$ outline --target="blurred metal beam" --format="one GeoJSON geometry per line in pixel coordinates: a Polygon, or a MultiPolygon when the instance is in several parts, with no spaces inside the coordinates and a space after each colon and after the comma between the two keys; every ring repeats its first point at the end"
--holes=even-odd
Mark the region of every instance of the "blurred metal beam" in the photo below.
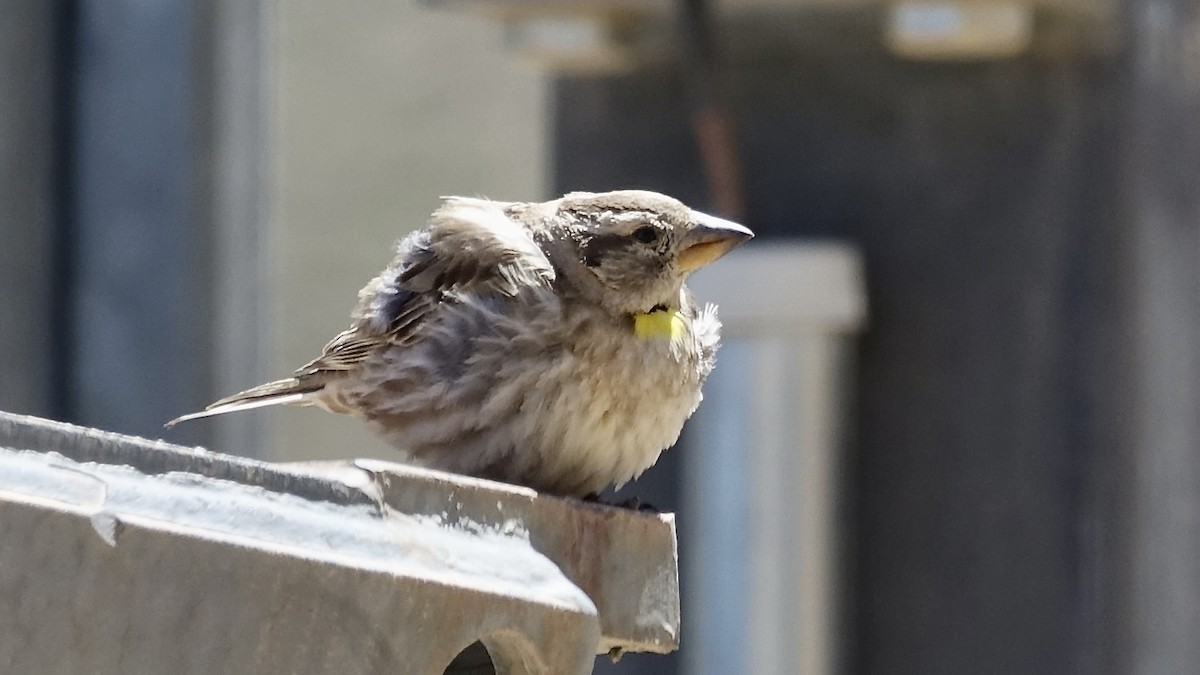
{"type": "MultiPolygon", "coordinates": [[[[266,0],[221,0],[200,5],[207,12],[204,23],[207,75],[204,88],[211,93],[212,106],[206,141],[209,149],[207,169],[208,209],[206,214],[212,238],[211,284],[213,320],[211,335],[213,392],[216,396],[243,389],[248,381],[266,380],[263,365],[269,336],[265,295],[270,287],[264,253],[267,219],[267,112],[270,87],[265,59],[270,37],[270,14],[266,0]]],[[[255,415],[233,415],[214,420],[214,447],[243,449],[260,458],[265,451],[263,417],[255,415]]],[[[208,401],[208,396],[189,407],[208,401]]]]}
{"type": "MultiPolygon", "coordinates": [[[[70,420],[145,435],[159,435],[163,421],[205,403],[219,392],[235,389],[259,372],[263,342],[261,238],[264,219],[265,95],[263,63],[266,40],[265,3],[227,1],[197,5],[81,0],[74,30],[78,67],[73,76],[70,183],[67,311],[63,320],[71,327],[67,352],[68,398],[61,415],[70,420]]],[[[260,418],[241,416],[211,425],[182,429],[176,438],[257,450],[261,448],[260,418]]]]}
{"type": "Polygon", "coordinates": [[[56,315],[53,306],[55,183],[55,155],[54,120],[56,3],[32,0],[5,3],[0,20],[0,369],[4,382],[0,389],[0,408],[27,413],[53,413],[53,332],[56,315]]]}
{"type": "Polygon", "coordinates": [[[1133,0],[1129,5],[1130,124],[1127,137],[1126,196],[1132,236],[1132,286],[1136,381],[1132,394],[1136,407],[1134,443],[1129,447],[1129,464],[1134,470],[1127,483],[1133,494],[1129,504],[1131,581],[1127,595],[1130,644],[1123,650],[1129,662],[1128,673],[1193,673],[1200,660],[1200,538],[1200,206],[1200,10],[1197,0],[1133,0]]]}
{"type": "Polygon", "coordinates": [[[691,572],[684,587],[691,647],[685,658],[688,674],[760,673],[808,675],[843,671],[847,609],[843,592],[847,559],[842,545],[847,523],[843,497],[851,413],[848,406],[856,339],[867,321],[863,263],[855,248],[840,243],[774,243],[753,245],[697,274],[689,284],[699,300],[718,304],[726,342],[719,354],[720,365],[705,385],[705,400],[686,430],[682,512],[701,525],[685,532],[682,559],[691,572]]]}
{"type": "Polygon", "coordinates": [[[197,8],[190,3],[147,3],[134,0],[81,0],[77,19],[78,66],[74,116],[76,144],[72,169],[73,303],[64,313],[75,325],[69,357],[74,375],[70,416],[71,420],[142,435],[157,435],[163,421],[182,410],[192,409],[208,390],[208,334],[213,322],[208,289],[210,250],[202,231],[199,159],[203,126],[211,105],[199,88],[196,54],[199,40],[197,8]]]}
{"type": "MultiPolygon", "coordinates": [[[[508,28],[510,49],[518,57],[563,75],[603,76],[649,68],[674,60],[673,50],[682,52],[686,63],[695,50],[688,31],[673,36],[668,19],[682,5],[684,26],[702,15],[721,25],[754,17],[790,19],[814,12],[848,15],[870,12],[890,19],[869,41],[887,41],[895,55],[909,59],[966,62],[1007,59],[1030,51],[1045,55],[1111,53],[1115,48],[1120,5],[1117,0],[577,0],[423,0],[435,8],[469,12],[503,22],[508,28]]],[[[759,54],[771,54],[775,50],[768,40],[754,43],[759,54]]]]}

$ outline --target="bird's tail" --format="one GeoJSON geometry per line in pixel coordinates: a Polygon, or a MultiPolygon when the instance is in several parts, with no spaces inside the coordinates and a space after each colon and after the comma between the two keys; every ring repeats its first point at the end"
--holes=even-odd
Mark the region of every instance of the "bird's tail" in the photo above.
{"type": "Polygon", "coordinates": [[[168,422],[164,426],[169,428],[181,422],[232,412],[274,405],[305,405],[322,387],[324,383],[304,382],[294,377],[263,384],[221,399],[209,405],[202,411],[181,416],[168,422]]]}

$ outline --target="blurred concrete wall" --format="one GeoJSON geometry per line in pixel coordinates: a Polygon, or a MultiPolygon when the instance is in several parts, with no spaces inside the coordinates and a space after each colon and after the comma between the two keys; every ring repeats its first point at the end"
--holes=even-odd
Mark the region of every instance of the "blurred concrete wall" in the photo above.
{"type": "MultiPolygon", "coordinates": [[[[544,78],[504,57],[501,27],[483,19],[428,9],[414,1],[342,4],[312,1],[275,3],[266,77],[272,88],[271,111],[269,226],[266,244],[269,283],[264,305],[269,308],[268,377],[280,377],[319,354],[325,342],[347,326],[357,291],[388,262],[395,239],[424,224],[440,195],[463,194],[518,200],[546,198],[546,154],[547,87],[544,78]]],[[[286,409],[250,412],[266,419],[268,458],[328,457],[332,454],[396,456],[356,421],[315,410],[286,409]]]]}

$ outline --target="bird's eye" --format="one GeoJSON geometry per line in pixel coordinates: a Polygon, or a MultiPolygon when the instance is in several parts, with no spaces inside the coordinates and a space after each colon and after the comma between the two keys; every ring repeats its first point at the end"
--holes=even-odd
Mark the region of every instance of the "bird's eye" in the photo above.
{"type": "Polygon", "coordinates": [[[637,241],[644,244],[654,243],[658,238],[658,232],[654,227],[648,226],[644,226],[637,229],[632,233],[632,237],[637,241]]]}

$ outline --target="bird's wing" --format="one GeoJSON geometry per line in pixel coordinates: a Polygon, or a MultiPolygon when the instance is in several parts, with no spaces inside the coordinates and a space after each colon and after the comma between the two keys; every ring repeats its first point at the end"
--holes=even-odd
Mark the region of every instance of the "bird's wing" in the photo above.
{"type": "Polygon", "coordinates": [[[400,294],[404,301],[388,330],[381,332],[371,330],[368,321],[358,320],[348,329],[340,333],[325,345],[320,356],[296,370],[295,377],[309,377],[321,372],[352,370],[377,350],[381,348],[398,344],[409,345],[418,338],[416,327],[426,318],[441,301],[440,294],[434,293],[421,294],[405,292],[400,294]]]}
{"type": "Polygon", "coordinates": [[[553,281],[555,274],[552,266],[526,226],[510,217],[504,210],[505,204],[451,196],[433,216],[429,227],[411,240],[407,251],[403,245],[399,255],[406,259],[401,268],[399,279],[401,288],[418,293],[456,289],[513,296],[523,287],[538,285],[547,286],[553,281]]]}
{"type": "Polygon", "coordinates": [[[379,349],[398,345],[407,346],[421,340],[421,326],[443,302],[462,295],[515,297],[524,288],[552,286],[556,271],[525,226],[506,215],[505,204],[484,200],[452,197],[434,214],[428,227],[404,239],[391,266],[362,291],[354,316],[354,324],[325,345],[322,355],[296,371],[297,377],[311,376],[322,371],[351,370],[379,349]]]}

